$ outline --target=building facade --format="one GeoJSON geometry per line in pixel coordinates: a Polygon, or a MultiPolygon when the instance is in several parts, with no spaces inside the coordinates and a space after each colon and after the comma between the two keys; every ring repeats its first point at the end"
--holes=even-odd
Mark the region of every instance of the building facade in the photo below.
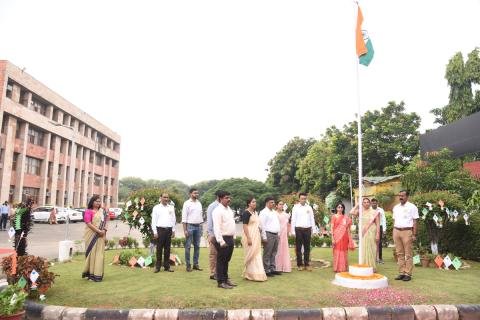
{"type": "Polygon", "coordinates": [[[106,207],[116,207],[118,199],[118,184],[120,149],[120,136],[116,133],[60,96],[16,66],[7,61],[0,60],[0,114],[1,128],[0,151],[0,202],[7,200],[13,204],[31,197],[40,205],[48,204],[62,206],[85,207],[89,198],[95,194],[100,195],[106,207]]]}

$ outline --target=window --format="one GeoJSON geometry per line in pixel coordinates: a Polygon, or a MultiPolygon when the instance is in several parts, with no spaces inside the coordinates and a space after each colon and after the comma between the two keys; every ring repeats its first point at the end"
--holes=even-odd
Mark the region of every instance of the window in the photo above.
{"type": "Polygon", "coordinates": [[[114,160],[112,160],[112,166],[113,168],[117,168],[118,165],[118,161],[114,160]]]}
{"type": "Polygon", "coordinates": [[[79,145],[77,145],[76,152],[76,158],[79,159],[80,159],[81,155],[81,151],[82,151],[79,145]]]}
{"type": "Polygon", "coordinates": [[[18,157],[19,157],[19,153],[15,153],[15,151],[13,155],[12,166],[12,171],[15,171],[17,167],[18,157]]]}
{"type": "Polygon", "coordinates": [[[58,122],[59,114],[59,110],[56,108],[54,108],[52,118],[53,121],[58,122]]]}
{"type": "Polygon", "coordinates": [[[9,196],[9,203],[13,203],[13,199],[15,188],[15,186],[14,185],[10,185],[9,196]]]}
{"type": "Polygon", "coordinates": [[[48,164],[47,177],[51,178],[52,177],[53,169],[53,162],[48,162],[48,164]]]}
{"type": "Polygon", "coordinates": [[[26,201],[26,200],[30,199],[34,200],[35,203],[38,203],[38,197],[40,189],[38,188],[23,187],[22,197],[22,201],[26,201]]]}
{"type": "Polygon", "coordinates": [[[21,139],[23,137],[22,130],[22,129],[24,125],[24,123],[20,121],[17,121],[16,130],[15,135],[16,139],[21,139]]]}
{"type": "Polygon", "coordinates": [[[6,97],[10,99],[12,99],[13,91],[13,82],[10,80],[9,79],[7,86],[6,93],[6,97]]]}
{"type": "Polygon", "coordinates": [[[25,172],[26,174],[35,175],[40,175],[40,169],[42,161],[42,160],[26,156],[25,168],[25,172]]]}
{"type": "Polygon", "coordinates": [[[32,127],[29,127],[28,134],[28,142],[39,146],[43,146],[44,142],[44,133],[32,127]]]}
{"type": "Polygon", "coordinates": [[[51,134],[50,141],[50,150],[54,150],[55,149],[55,145],[56,137],[54,134],[51,134]]]}
{"type": "Polygon", "coordinates": [[[58,178],[60,179],[62,173],[63,167],[62,163],[61,165],[60,163],[58,166],[58,171],[57,175],[58,173],[58,178]]]}
{"type": "Polygon", "coordinates": [[[70,141],[65,142],[67,143],[67,153],[69,157],[71,154],[72,149],[73,147],[73,143],[70,141]]]}
{"type": "Polygon", "coordinates": [[[93,163],[94,153],[95,152],[90,151],[90,155],[89,160],[90,163],[93,163]]]}
{"type": "Polygon", "coordinates": [[[46,104],[39,99],[37,97],[33,96],[30,102],[30,106],[27,108],[41,114],[45,116],[47,107],[46,104]]]}
{"type": "Polygon", "coordinates": [[[74,176],[74,182],[76,182],[78,178],[78,169],[75,169],[74,176]]]}
{"type": "Polygon", "coordinates": [[[107,186],[108,184],[108,177],[104,177],[104,185],[107,186]]]}
{"type": "Polygon", "coordinates": [[[66,141],[65,141],[62,139],[60,139],[60,153],[65,153],[65,147],[66,141]]]}
{"type": "Polygon", "coordinates": [[[101,180],[102,180],[100,175],[95,174],[94,177],[94,185],[99,186],[100,186],[101,180]]]}
{"type": "Polygon", "coordinates": [[[103,163],[103,156],[97,156],[96,159],[96,165],[101,166],[103,163]]]}
{"type": "Polygon", "coordinates": [[[111,178],[111,186],[115,185],[114,184],[115,179],[113,178],[111,178]]]}
{"type": "Polygon", "coordinates": [[[24,105],[26,108],[28,105],[29,92],[26,90],[22,88],[20,91],[20,104],[24,105]]]}
{"type": "Polygon", "coordinates": [[[1,133],[6,134],[7,130],[8,122],[8,115],[4,113],[2,121],[1,133]]]}
{"type": "Polygon", "coordinates": [[[66,174],[65,172],[66,177],[66,181],[69,181],[70,175],[70,167],[68,166],[66,166],[66,174]]]}

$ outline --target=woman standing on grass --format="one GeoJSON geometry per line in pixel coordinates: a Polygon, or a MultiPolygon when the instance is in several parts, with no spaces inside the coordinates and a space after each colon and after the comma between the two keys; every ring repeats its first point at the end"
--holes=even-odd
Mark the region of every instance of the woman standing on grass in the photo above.
{"type": "Polygon", "coordinates": [[[290,219],[290,215],[284,211],[284,201],[278,201],[276,207],[277,212],[280,224],[279,241],[278,245],[278,249],[276,257],[276,271],[283,272],[291,272],[291,268],[290,251],[288,241],[288,234],[290,234],[290,225],[289,221],[290,219]]]}
{"type": "Polygon", "coordinates": [[[347,271],[348,267],[348,255],[349,243],[351,243],[351,236],[350,229],[352,221],[349,217],[345,215],[345,206],[342,202],[338,202],[336,206],[336,213],[332,216],[331,225],[332,235],[333,257],[333,272],[343,272],[347,271]]]}
{"type": "Polygon", "coordinates": [[[260,221],[256,209],[256,202],[255,198],[251,197],[247,200],[247,208],[242,215],[243,228],[242,245],[244,249],[244,266],[243,277],[248,280],[257,281],[266,281],[267,277],[263,265],[261,251],[261,236],[259,227],[260,221]]]}
{"type": "Polygon", "coordinates": [[[88,204],[88,208],[85,212],[84,221],[86,225],[84,237],[86,250],[85,254],[86,258],[85,263],[84,270],[81,277],[92,281],[99,282],[103,280],[104,268],[104,257],[105,245],[107,214],[101,207],[101,201],[100,196],[94,195],[90,200],[88,204]]]}
{"type": "MultiPolygon", "coordinates": [[[[365,197],[362,202],[363,209],[362,214],[362,230],[358,230],[361,232],[360,240],[361,238],[361,244],[363,248],[362,254],[364,263],[373,268],[374,272],[376,271],[376,253],[378,241],[380,240],[379,216],[379,212],[371,207],[370,199],[365,197]]],[[[351,210],[351,214],[358,216],[359,212],[358,205],[351,210]]]]}

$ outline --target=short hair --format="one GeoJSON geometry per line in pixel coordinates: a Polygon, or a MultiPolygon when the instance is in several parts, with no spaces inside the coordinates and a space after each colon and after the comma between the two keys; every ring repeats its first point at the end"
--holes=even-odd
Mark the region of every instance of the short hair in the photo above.
{"type": "Polygon", "coordinates": [[[165,196],[163,195],[168,195],[169,197],[169,193],[167,192],[162,192],[161,197],[165,196]]]}
{"type": "Polygon", "coordinates": [[[99,195],[93,195],[90,199],[88,203],[88,204],[87,208],[89,209],[93,209],[93,205],[96,200],[101,198],[100,197],[99,195]]]}
{"type": "Polygon", "coordinates": [[[220,190],[216,190],[214,194],[218,199],[219,195],[219,194],[223,191],[219,189],[220,190]]]}
{"type": "Polygon", "coordinates": [[[300,198],[302,196],[307,196],[307,193],[303,192],[299,193],[298,197],[300,198]]]}
{"type": "Polygon", "coordinates": [[[264,203],[266,204],[270,201],[275,201],[274,197],[272,196],[267,196],[265,199],[264,203]]]}
{"type": "Polygon", "coordinates": [[[252,196],[251,196],[249,197],[248,197],[246,201],[246,205],[249,206],[251,202],[256,198],[252,196]]]}
{"type": "Polygon", "coordinates": [[[406,194],[407,198],[410,194],[408,190],[400,190],[400,192],[399,193],[405,192],[404,193],[406,194]]]}
{"type": "Polygon", "coordinates": [[[198,191],[198,189],[196,188],[190,188],[189,193],[190,194],[194,192],[194,191],[198,191]]]}
{"type": "Polygon", "coordinates": [[[224,198],[224,197],[232,195],[229,193],[231,192],[225,191],[219,191],[218,196],[220,199],[224,198]]]}
{"type": "Polygon", "coordinates": [[[379,201],[375,198],[373,198],[369,201],[373,202],[377,202],[379,201]]]}

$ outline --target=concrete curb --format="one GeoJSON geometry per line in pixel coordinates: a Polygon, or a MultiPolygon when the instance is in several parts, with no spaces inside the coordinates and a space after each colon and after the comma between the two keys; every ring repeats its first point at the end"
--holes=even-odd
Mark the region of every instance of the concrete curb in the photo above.
{"type": "Polygon", "coordinates": [[[345,307],[310,309],[286,309],[282,310],[264,309],[243,309],[233,310],[209,309],[92,309],[42,305],[28,300],[26,306],[26,319],[31,320],[94,320],[109,319],[132,320],[222,320],[353,320],[391,319],[396,320],[480,320],[480,305],[430,305],[383,307],[345,307]]]}

